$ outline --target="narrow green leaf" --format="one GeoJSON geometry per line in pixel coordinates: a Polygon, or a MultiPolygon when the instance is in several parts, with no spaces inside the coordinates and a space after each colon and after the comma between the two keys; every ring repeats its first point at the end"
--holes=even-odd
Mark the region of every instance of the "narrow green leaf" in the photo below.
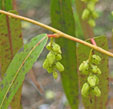
{"type": "MultiPolygon", "coordinates": [[[[7,69],[7,68],[11,61],[13,57],[20,48],[22,47],[23,43],[21,28],[21,21],[17,19],[3,15],[2,13],[0,16],[0,58],[1,68],[2,74],[1,72],[2,77],[3,77],[7,69]]],[[[21,90],[18,90],[18,91],[13,100],[13,102],[11,105],[12,109],[18,109],[19,109],[20,103],[21,94],[21,90]],[[14,106],[15,104],[16,106],[16,108],[14,106]],[[13,104],[13,107],[12,105],[13,104]]],[[[13,11],[9,11],[16,14],[18,13],[14,10],[11,10],[13,11]]]]}
{"type": "MultiPolygon", "coordinates": [[[[102,60],[98,67],[99,67],[102,72],[101,76],[100,74],[99,77],[99,85],[98,85],[101,91],[102,95],[99,97],[91,97],[93,96],[88,97],[84,97],[82,98],[84,106],[85,106],[85,109],[106,109],[106,104],[108,96],[108,73],[109,75],[108,70],[108,56],[107,56],[96,51],[93,52],[98,55],[102,58],[102,60]]],[[[89,53],[91,49],[88,47],[81,44],[79,44],[77,50],[77,61],[78,67],[83,61],[88,59],[89,53]]],[[[108,50],[108,45],[107,38],[103,36],[99,37],[96,37],[95,40],[98,46],[104,48],[102,49],[108,50]]],[[[84,75],[79,72],[80,90],[82,87],[83,83],[87,82],[86,81],[87,76],[84,75]]],[[[90,42],[89,40],[86,41],[90,42]]]]}
{"type": "MultiPolygon", "coordinates": [[[[3,76],[8,66],[16,52],[22,47],[23,43],[21,29],[21,24],[20,20],[10,17],[9,17],[5,15],[1,14],[0,17],[0,47],[1,51],[0,49],[1,64],[2,70],[1,68],[2,73],[2,77],[3,76]]],[[[17,13],[16,11],[11,11],[10,12],[18,14],[17,13]]]]}
{"type": "Polygon", "coordinates": [[[2,9],[2,0],[0,0],[0,9],[2,9]]]}
{"type": "MultiPolygon", "coordinates": [[[[22,34],[21,21],[17,19],[10,17],[9,16],[9,21],[11,33],[12,44],[13,54],[13,58],[14,56],[21,47],[22,47],[23,43],[22,34]]],[[[15,95],[12,102],[11,103],[11,108],[14,109],[20,109],[21,98],[22,86],[21,86],[15,95]]],[[[19,14],[14,10],[9,11],[16,14],[19,14]]],[[[5,73],[6,69],[5,69],[1,69],[4,70],[5,73]]]]}
{"type": "Polygon", "coordinates": [[[47,42],[48,38],[46,34],[42,34],[40,35],[39,35],[32,39],[29,43],[24,45],[24,48],[21,49],[20,52],[19,52],[15,55],[6,72],[2,82],[0,84],[0,109],[6,109],[11,101],[13,97],[22,84],[23,81],[27,72],[31,69],[34,63],[37,59],[42,51],[47,42]]]}
{"type": "Polygon", "coordinates": [[[80,39],[85,39],[84,36],[83,32],[80,21],[79,17],[76,11],[74,11],[74,16],[76,24],[76,37],[80,39]]]}
{"type": "Polygon", "coordinates": [[[5,0],[5,4],[4,2],[5,6],[5,10],[8,11],[13,9],[13,0],[5,0]]]}
{"type": "Polygon", "coordinates": [[[8,11],[13,9],[13,0],[0,0],[0,9],[8,11]]]}
{"type": "MultiPolygon", "coordinates": [[[[63,83],[64,90],[68,100],[72,109],[77,109],[78,107],[78,77],[77,73],[76,56],[76,43],[73,42],[69,40],[62,38],[60,38],[56,40],[57,43],[61,45],[63,53],[63,58],[62,62],[65,68],[65,71],[61,73],[62,85],[63,83]]],[[[53,27],[54,27],[64,32],[73,36],[75,36],[75,26],[74,17],[72,11],[71,1],[69,0],[51,0],[51,19],[53,27]]]]}
{"type": "MultiPolygon", "coordinates": [[[[4,20],[5,23],[6,21],[6,26],[5,24],[4,26],[3,22],[0,22],[1,23],[3,24],[3,25],[3,27],[0,27],[0,42],[1,40],[2,44],[0,44],[0,61],[2,72],[1,76],[2,75],[3,76],[10,62],[17,51],[22,47],[23,43],[23,41],[21,33],[21,21],[7,16],[8,17],[3,18],[5,19],[0,19],[0,20],[4,20]],[[6,29],[5,31],[5,35],[4,33],[4,29],[6,29]],[[7,28],[4,28],[5,27],[7,28]],[[8,49],[9,48],[11,49],[8,49]]],[[[13,10],[13,6],[16,4],[13,4],[13,0],[0,0],[0,9],[12,12],[13,13],[17,14],[17,12],[13,10]],[[12,10],[14,11],[9,11],[12,10]]],[[[22,86],[18,91],[14,97],[13,102],[12,104],[11,102],[11,108],[14,109],[18,109],[20,108],[21,92],[22,86]],[[16,104],[16,108],[15,106],[16,104]]]]}

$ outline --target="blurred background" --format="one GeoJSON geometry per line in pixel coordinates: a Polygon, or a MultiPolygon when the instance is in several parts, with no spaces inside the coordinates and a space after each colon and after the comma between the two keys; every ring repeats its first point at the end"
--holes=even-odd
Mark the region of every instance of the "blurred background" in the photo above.
{"type": "MultiPolygon", "coordinates": [[[[70,109],[69,105],[66,99],[61,83],[60,76],[59,76],[57,80],[54,80],[51,74],[49,74],[42,68],[42,64],[45,57],[47,53],[46,48],[38,60],[34,65],[32,70],[29,72],[32,72],[28,75],[27,75],[25,80],[24,83],[22,95],[22,101],[23,109],[70,109]]],[[[17,4],[17,9],[20,15],[34,19],[48,25],[51,25],[50,16],[50,0],[16,0],[17,4]]],[[[111,16],[111,12],[113,9],[113,0],[99,0],[99,1],[96,6],[96,10],[97,10],[100,16],[97,20],[97,24],[94,30],[95,34],[95,36],[102,35],[106,35],[109,41],[109,48],[112,52],[112,47],[113,41],[111,41],[112,32],[111,31],[113,27],[113,17],[111,16]]],[[[36,36],[37,34],[44,33],[52,33],[49,31],[44,29],[30,23],[23,21],[22,22],[22,29],[23,33],[24,43],[27,43],[31,38],[36,36]]],[[[108,109],[113,109],[113,91],[112,93],[113,87],[113,79],[112,81],[113,73],[113,58],[110,58],[109,61],[109,69],[111,79],[110,80],[110,87],[108,103],[107,105],[108,109]]],[[[80,109],[84,109],[81,103],[80,105],[80,109]]],[[[80,32],[78,28],[77,35],[81,32],[81,30],[80,32]]],[[[75,19],[76,17],[76,13],[74,13],[75,19]]],[[[71,2],[74,3],[74,0],[71,2]]]]}

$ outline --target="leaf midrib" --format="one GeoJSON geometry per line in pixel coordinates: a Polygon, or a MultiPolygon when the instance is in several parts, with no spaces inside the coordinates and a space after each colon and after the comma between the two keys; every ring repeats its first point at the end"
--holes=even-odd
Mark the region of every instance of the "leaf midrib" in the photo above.
{"type": "Polygon", "coordinates": [[[34,50],[46,37],[46,36],[42,38],[31,50],[23,61],[16,73],[11,83],[4,96],[1,103],[0,108],[1,109],[2,106],[8,93],[10,89],[13,84],[13,83],[15,80],[20,70],[28,58],[34,50]]]}

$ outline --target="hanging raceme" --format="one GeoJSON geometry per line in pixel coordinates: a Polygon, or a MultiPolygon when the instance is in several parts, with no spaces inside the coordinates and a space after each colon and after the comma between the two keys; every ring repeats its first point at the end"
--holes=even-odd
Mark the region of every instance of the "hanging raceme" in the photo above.
{"type": "Polygon", "coordinates": [[[64,71],[64,66],[59,62],[62,58],[61,54],[62,54],[60,46],[53,41],[53,39],[52,37],[50,42],[46,47],[50,52],[48,54],[43,64],[43,68],[47,70],[49,74],[50,73],[54,73],[53,74],[54,79],[57,79],[58,75],[57,72],[59,71],[60,72],[64,71]]]}
{"type": "Polygon", "coordinates": [[[99,84],[99,80],[98,75],[102,74],[101,73],[101,70],[96,66],[101,62],[101,58],[97,55],[93,54],[93,48],[90,52],[89,59],[85,61],[82,62],[79,67],[79,70],[82,74],[87,75],[88,75],[87,80],[83,85],[81,91],[82,96],[86,97],[87,96],[91,94],[97,96],[101,96],[101,92],[98,86],[97,85],[99,84]]]}
{"type": "Polygon", "coordinates": [[[95,6],[98,1],[99,0],[80,0],[85,3],[86,3],[87,7],[86,5],[86,10],[85,8],[82,14],[82,19],[84,20],[88,20],[89,25],[93,27],[95,27],[96,23],[95,24],[95,19],[98,18],[98,14],[95,10],[95,6]]]}

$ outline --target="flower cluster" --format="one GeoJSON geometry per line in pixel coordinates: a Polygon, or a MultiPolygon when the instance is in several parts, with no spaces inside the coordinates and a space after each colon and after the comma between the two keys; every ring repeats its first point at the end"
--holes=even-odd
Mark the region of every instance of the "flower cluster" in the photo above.
{"type": "Polygon", "coordinates": [[[99,0],[80,0],[86,3],[87,4],[86,9],[85,8],[82,14],[82,19],[84,20],[88,20],[88,22],[90,26],[95,27],[96,23],[95,24],[95,19],[98,18],[98,14],[95,10],[95,6],[98,1],[99,0]]]}
{"type": "Polygon", "coordinates": [[[48,54],[43,64],[43,68],[47,70],[49,74],[50,73],[53,73],[53,76],[56,80],[58,76],[57,71],[61,72],[64,71],[64,66],[59,62],[62,58],[61,54],[62,54],[60,46],[54,42],[50,42],[46,47],[50,52],[48,54]]]}
{"type": "Polygon", "coordinates": [[[95,55],[91,55],[91,59],[89,59],[85,61],[82,62],[79,67],[79,70],[82,74],[87,75],[88,75],[87,80],[83,85],[81,90],[81,94],[84,96],[89,96],[87,95],[92,94],[96,96],[100,96],[101,94],[101,92],[98,86],[97,85],[99,84],[99,80],[98,75],[102,74],[101,73],[101,70],[96,66],[100,63],[101,59],[99,56],[94,54],[95,55]]]}

